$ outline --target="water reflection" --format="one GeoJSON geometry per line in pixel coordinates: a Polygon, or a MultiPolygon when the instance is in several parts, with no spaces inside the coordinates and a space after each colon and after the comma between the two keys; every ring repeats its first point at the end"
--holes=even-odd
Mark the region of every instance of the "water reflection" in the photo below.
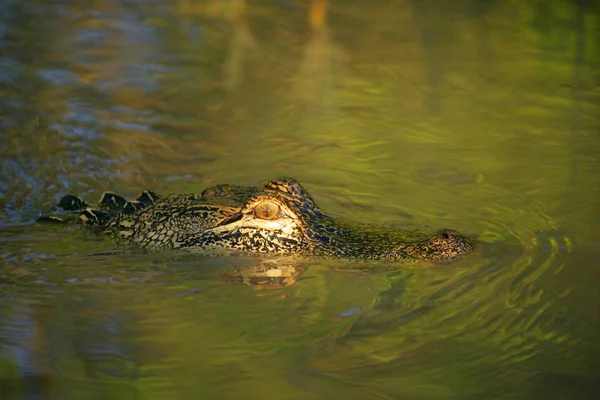
{"type": "Polygon", "coordinates": [[[600,371],[597,224],[600,191],[598,155],[598,5],[592,2],[408,1],[145,1],[53,2],[31,0],[0,3],[0,388],[3,398],[38,397],[181,397],[232,398],[247,397],[324,398],[597,398],[600,371]],[[452,227],[479,235],[484,243],[476,256],[450,266],[389,268],[339,263],[259,265],[236,259],[170,259],[164,256],[116,253],[112,244],[69,228],[31,226],[33,221],[68,191],[93,199],[108,189],[131,196],[145,188],[163,192],[195,192],[218,183],[256,185],[276,175],[291,175],[303,182],[319,204],[336,217],[408,228],[452,227]]]}
{"type": "Polygon", "coordinates": [[[223,274],[223,279],[230,282],[241,283],[261,289],[277,289],[293,285],[306,267],[301,265],[274,263],[270,265],[266,263],[259,263],[261,264],[251,266],[235,267],[226,270],[223,274]]]}

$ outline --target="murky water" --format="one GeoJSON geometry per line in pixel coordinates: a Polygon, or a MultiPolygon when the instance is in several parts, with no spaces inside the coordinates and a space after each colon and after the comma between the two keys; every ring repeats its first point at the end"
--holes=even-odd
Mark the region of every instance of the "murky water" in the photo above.
{"type": "Polygon", "coordinates": [[[0,398],[5,399],[156,398],[275,399],[595,399],[600,397],[600,298],[599,293],[600,141],[600,9],[596,1],[565,1],[318,1],[71,1],[11,0],[0,2],[0,398]],[[388,266],[330,261],[279,263],[267,273],[252,259],[126,253],[112,242],[71,227],[36,225],[35,219],[68,192],[92,201],[108,188],[132,197],[147,187],[159,192],[196,192],[218,183],[258,185],[283,174],[300,180],[323,209],[337,218],[397,227],[437,229],[449,227],[478,236],[482,245],[475,254],[453,264],[388,266]]]}

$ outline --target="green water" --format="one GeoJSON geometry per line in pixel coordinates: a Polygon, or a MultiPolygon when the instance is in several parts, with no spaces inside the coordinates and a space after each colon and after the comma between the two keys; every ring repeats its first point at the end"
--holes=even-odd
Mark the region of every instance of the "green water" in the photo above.
{"type": "Polygon", "coordinates": [[[596,399],[600,397],[600,247],[600,6],[594,1],[330,1],[326,19],[314,7],[310,26],[308,1],[249,1],[244,11],[236,1],[153,0],[77,1],[8,0],[0,2],[0,399],[14,399],[596,399]],[[256,259],[195,257],[181,254],[134,254],[121,251],[114,243],[70,227],[35,225],[35,218],[69,192],[92,202],[108,189],[130,196],[148,188],[159,193],[196,192],[218,183],[260,185],[281,174],[298,178],[325,211],[336,218],[402,228],[454,229],[477,236],[481,244],[476,253],[451,265],[383,265],[326,261],[272,260],[271,278],[260,274],[256,259]]]}

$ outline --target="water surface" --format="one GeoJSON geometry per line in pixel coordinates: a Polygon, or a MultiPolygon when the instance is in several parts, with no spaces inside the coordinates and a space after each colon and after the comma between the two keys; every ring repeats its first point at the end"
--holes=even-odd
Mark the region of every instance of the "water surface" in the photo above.
{"type": "Polygon", "coordinates": [[[599,295],[600,133],[600,7],[591,1],[329,1],[262,1],[122,0],[93,2],[17,0],[0,3],[0,392],[2,399],[159,398],[264,399],[595,399],[600,397],[600,299],[599,295]],[[267,274],[263,262],[252,258],[210,258],[176,254],[133,254],[119,250],[112,241],[82,232],[78,227],[41,226],[34,220],[68,192],[92,202],[108,189],[130,197],[147,188],[160,192],[197,192],[217,183],[260,185],[282,174],[299,179],[323,209],[336,218],[403,228],[437,229],[447,227],[477,236],[481,244],[476,253],[451,265],[383,265],[326,261],[272,260],[267,274]]]}

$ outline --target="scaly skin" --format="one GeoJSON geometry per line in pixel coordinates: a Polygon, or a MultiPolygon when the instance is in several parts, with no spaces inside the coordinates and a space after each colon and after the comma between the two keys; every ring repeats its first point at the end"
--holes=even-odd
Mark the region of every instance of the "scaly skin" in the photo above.
{"type": "Polygon", "coordinates": [[[110,234],[122,242],[149,249],[168,249],[191,248],[233,250],[253,253],[325,257],[330,258],[395,261],[405,260],[443,262],[451,261],[471,252],[476,247],[473,240],[455,231],[447,229],[431,234],[414,231],[380,228],[364,224],[353,224],[337,221],[320,210],[308,193],[297,181],[291,178],[279,178],[271,181],[262,188],[231,185],[218,185],[207,189],[200,194],[176,194],[163,197],[151,192],[144,192],[135,200],[128,201],[113,193],[105,193],[99,203],[99,209],[92,209],[84,202],[73,196],[65,196],[61,201],[62,208],[69,210],[81,209],[79,219],[85,225],[98,231],[110,234]]]}

